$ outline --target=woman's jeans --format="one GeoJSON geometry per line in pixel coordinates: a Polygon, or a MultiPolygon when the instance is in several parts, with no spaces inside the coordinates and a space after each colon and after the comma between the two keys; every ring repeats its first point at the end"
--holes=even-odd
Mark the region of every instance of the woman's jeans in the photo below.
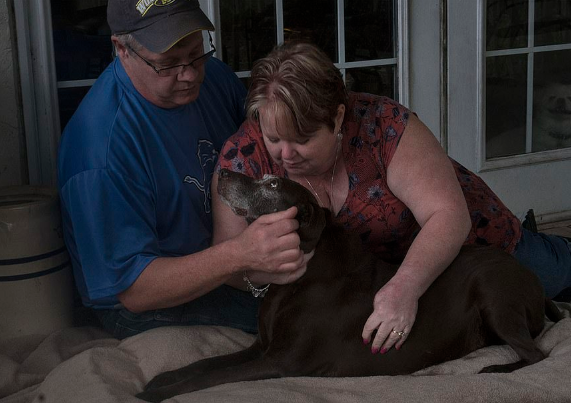
{"type": "Polygon", "coordinates": [[[547,297],[552,298],[556,296],[565,289],[571,287],[571,244],[563,238],[558,236],[541,233],[535,233],[524,228],[522,231],[522,235],[514,253],[514,257],[521,263],[535,273],[539,278],[544,287],[545,291],[547,297]]]}
{"type": "Polygon", "coordinates": [[[147,330],[164,326],[213,325],[236,328],[249,333],[257,333],[257,315],[261,298],[254,298],[250,292],[242,291],[226,285],[223,285],[194,300],[180,306],[145,312],[138,314],[133,313],[124,308],[120,309],[94,310],[105,329],[115,337],[121,339],[132,336],[147,330]]]}

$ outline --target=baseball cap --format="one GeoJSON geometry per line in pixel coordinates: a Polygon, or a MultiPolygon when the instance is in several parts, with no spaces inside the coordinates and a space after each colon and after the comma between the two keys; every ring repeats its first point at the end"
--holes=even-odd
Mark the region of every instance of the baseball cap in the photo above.
{"type": "Polygon", "coordinates": [[[181,39],[196,31],[203,30],[214,31],[214,26],[200,8],[199,0],[108,0],[107,15],[108,23],[113,34],[131,34],[142,46],[155,53],[162,53],[168,50],[181,39]]]}

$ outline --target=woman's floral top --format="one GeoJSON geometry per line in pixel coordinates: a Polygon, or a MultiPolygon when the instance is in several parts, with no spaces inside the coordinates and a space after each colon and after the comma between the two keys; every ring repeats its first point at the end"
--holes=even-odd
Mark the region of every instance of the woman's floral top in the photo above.
{"type": "MultiPolygon", "coordinates": [[[[362,93],[350,93],[350,99],[343,125],[343,156],[349,179],[349,191],[346,201],[334,220],[350,231],[358,234],[366,247],[387,261],[397,262],[403,259],[420,228],[411,212],[391,191],[387,184],[387,169],[397,148],[411,112],[407,108],[388,98],[362,93]]],[[[521,234],[521,224],[518,220],[479,177],[451,159],[468,205],[472,221],[472,228],[465,244],[494,245],[512,254],[521,234]]],[[[225,168],[257,178],[270,174],[287,177],[287,173],[272,160],[266,148],[258,125],[253,122],[245,121],[235,135],[228,139],[220,153],[218,169],[225,168]]]]}

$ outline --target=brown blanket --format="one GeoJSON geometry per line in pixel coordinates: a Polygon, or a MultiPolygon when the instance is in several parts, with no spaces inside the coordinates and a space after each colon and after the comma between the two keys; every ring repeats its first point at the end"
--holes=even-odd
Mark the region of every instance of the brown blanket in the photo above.
{"type": "MultiPolygon", "coordinates": [[[[250,345],[254,337],[237,330],[218,327],[179,327],[158,329],[121,341],[112,338],[103,331],[89,327],[65,329],[45,337],[25,337],[0,346],[0,403],[33,402],[54,403],[77,402],[84,403],[97,402],[108,403],[139,402],[134,396],[155,374],[185,365],[198,359],[240,350],[250,345]]],[[[537,339],[538,345],[549,357],[539,363],[508,374],[476,374],[481,368],[488,365],[505,363],[517,360],[515,353],[508,346],[494,346],[481,349],[463,358],[431,367],[408,376],[351,378],[288,378],[230,384],[176,397],[168,401],[184,403],[257,402],[337,402],[341,403],[364,402],[385,402],[389,403],[412,402],[426,403],[489,402],[571,403],[571,304],[558,303],[559,308],[565,311],[566,318],[556,324],[548,322],[544,331],[537,339]]]]}

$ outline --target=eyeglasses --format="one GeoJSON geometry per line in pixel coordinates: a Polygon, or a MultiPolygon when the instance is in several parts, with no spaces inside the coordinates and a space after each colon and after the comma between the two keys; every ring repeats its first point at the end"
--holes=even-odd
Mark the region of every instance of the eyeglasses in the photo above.
{"type": "Polygon", "coordinates": [[[143,57],[129,45],[125,46],[136,55],[156,72],[159,77],[163,77],[174,76],[179,74],[183,72],[187,67],[192,66],[195,70],[206,63],[206,62],[216,51],[211,35],[209,34],[210,44],[211,50],[205,53],[199,57],[193,60],[187,64],[181,64],[169,67],[163,68],[158,68],[149,61],[143,57]]]}

